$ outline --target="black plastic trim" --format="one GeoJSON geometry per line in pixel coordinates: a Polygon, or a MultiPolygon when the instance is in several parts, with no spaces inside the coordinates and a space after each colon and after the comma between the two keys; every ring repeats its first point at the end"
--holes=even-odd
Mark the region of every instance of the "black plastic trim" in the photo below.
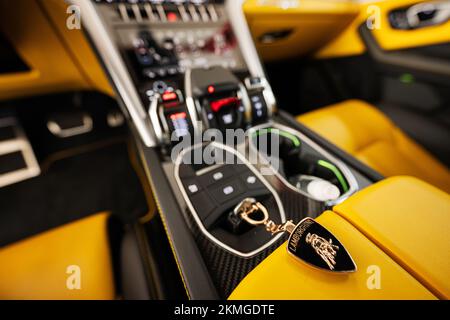
{"type": "Polygon", "coordinates": [[[359,28],[359,33],[371,57],[378,63],[400,68],[406,68],[411,71],[424,72],[430,73],[441,76],[450,77],[450,64],[446,60],[435,58],[428,58],[424,56],[414,54],[395,51],[389,52],[382,49],[374,37],[371,30],[363,23],[359,28]]]}
{"type": "Polygon", "coordinates": [[[153,191],[155,200],[166,230],[176,260],[188,294],[190,299],[218,299],[219,296],[210,276],[197,245],[183,215],[182,209],[178,206],[176,198],[166,177],[156,148],[149,148],[144,146],[139,140],[139,147],[149,181],[153,191]]]}

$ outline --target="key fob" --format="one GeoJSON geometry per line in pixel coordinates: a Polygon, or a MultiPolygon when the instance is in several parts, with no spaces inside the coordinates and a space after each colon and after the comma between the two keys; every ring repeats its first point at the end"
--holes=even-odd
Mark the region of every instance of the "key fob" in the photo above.
{"type": "Polygon", "coordinates": [[[305,218],[293,229],[288,240],[287,250],[290,255],[296,259],[316,268],[327,271],[347,273],[357,271],[356,265],[349,253],[338,239],[324,227],[314,220],[310,218],[305,218]]]}

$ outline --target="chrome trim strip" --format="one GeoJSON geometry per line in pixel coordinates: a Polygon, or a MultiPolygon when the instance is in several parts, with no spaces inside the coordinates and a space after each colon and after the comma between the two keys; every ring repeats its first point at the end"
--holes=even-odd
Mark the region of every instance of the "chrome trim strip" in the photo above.
{"type": "Polygon", "coordinates": [[[196,176],[200,176],[205,175],[205,174],[214,170],[224,165],[222,164],[218,164],[210,166],[209,166],[205,168],[201,169],[197,171],[196,172],[196,176]]]}
{"type": "Polygon", "coordinates": [[[9,117],[7,118],[0,119],[0,127],[13,127],[16,137],[16,138],[4,141],[0,141],[0,156],[20,151],[26,164],[25,168],[2,174],[0,174],[0,188],[9,185],[38,176],[41,172],[40,168],[35,156],[32,148],[23,130],[14,118],[9,117]]]}
{"type": "Polygon", "coordinates": [[[237,91],[237,95],[238,97],[243,103],[245,110],[244,114],[246,123],[251,123],[252,117],[252,107],[248,93],[244,85],[240,82],[239,83],[239,90],[237,91]]]}
{"type": "Polygon", "coordinates": [[[154,132],[158,142],[161,143],[163,142],[163,131],[159,121],[158,110],[159,103],[159,99],[160,95],[156,93],[150,98],[149,115],[151,122],[152,120],[154,132]]]}
{"type": "Polygon", "coordinates": [[[250,72],[252,76],[257,76],[265,79],[265,73],[260,60],[255,46],[243,11],[242,6],[245,0],[226,0],[225,3],[225,8],[241,50],[245,61],[250,72]]]}
{"type": "MultiPolygon", "coordinates": [[[[200,230],[208,239],[224,249],[238,256],[247,258],[255,255],[275,243],[284,234],[278,234],[265,244],[257,249],[253,251],[245,253],[232,248],[229,246],[221,242],[209,233],[203,225],[188,196],[185,190],[179,175],[180,166],[184,155],[194,149],[202,146],[203,142],[183,150],[178,156],[175,163],[175,171],[174,173],[176,181],[184,199],[200,230]]],[[[248,167],[273,195],[277,203],[282,223],[286,222],[286,218],[284,208],[280,199],[277,193],[273,188],[255,168],[247,161],[243,155],[233,148],[216,142],[211,142],[212,145],[226,151],[234,154],[248,167]]]]}
{"type": "Polygon", "coordinates": [[[83,25],[86,29],[96,47],[115,86],[120,97],[123,101],[144,144],[148,147],[152,147],[157,145],[148,119],[146,110],[142,103],[126,66],[105,24],[102,20],[97,11],[93,2],[84,0],[68,0],[73,4],[78,6],[81,9],[83,25]]]}
{"type": "Polygon", "coordinates": [[[269,113],[268,116],[270,117],[276,112],[276,100],[270,85],[266,78],[266,76],[260,59],[258,54],[249,28],[242,7],[245,0],[227,0],[225,3],[225,9],[226,11],[235,35],[238,41],[241,52],[252,77],[260,77],[264,86],[263,94],[266,101],[269,113]]]}
{"type": "Polygon", "coordinates": [[[252,85],[249,77],[244,80],[245,82],[246,88],[249,90],[255,90],[260,89],[264,90],[262,91],[268,110],[268,116],[270,119],[275,112],[277,107],[276,104],[276,100],[272,90],[269,83],[266,78],[260,78],[261,81],[259,85],[252,85]]]}
{"type": "Polygon", "coordinates": [[[191,70],[192,69],[188,68],[185,73],[185,77],[184,81],[185,85],[185,98],[186,106],[190,116],[194,130],[194,136],[201,136],[202,132],[202,130],[199,126],[199,120],[197,116],[197,110],[194,98],[193,99],[192,87],[191,74],[191,70]]]}
{"type": "MultiPolygon", "coordinates": [[[[349,190],[338,198],[339,199],[324,202],[328,206],[333,206],[342,202],[359,190],[358,182],[347,166],[342,162],[333,156],[301,132],[273,121],[269,122],[249,129],[248,134],[250,147],[254,152],[258,152],[251,139],[250,138],[252,134],[260,130],[272,127],[281,130],[286,131],[300,138],[302,143],[306,143],[321,154],[328,158],[331,161],[339,168],[349,184],[349,190]]],[[[271,165],[270,167],[271,171],[289,188],[294,191],[307,197],[317,201],[321,201],[314,198],[310,195],[296,188],[275,170],[271,165]]]]}
{"type": "Polygon", "coordinates": [[[57,122],[53,120],[49,120],[47,123],[47,127],[50,132],[54,135],[59,138],[66,138],[90,132],[93,128],[93,121],[90,115],[86,114],[83,114],[82,121],[83,119],[83,124],[79,126],[66,129],[62,129],[60,126],[57,122]]]}

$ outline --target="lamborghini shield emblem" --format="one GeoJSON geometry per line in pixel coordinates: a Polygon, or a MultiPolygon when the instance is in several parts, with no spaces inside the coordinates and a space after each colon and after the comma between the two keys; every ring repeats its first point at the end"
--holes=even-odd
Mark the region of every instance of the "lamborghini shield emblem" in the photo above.
{"type": "Polygon", "coordinates": [[[288,253],[303,262],[318,269],[336,272],[355,272],[357,269],[356,265],[348,252],[338,239],[334,235],[321,225],[311,218],[306,218],[299,223],[292,232],[289,238],[287,247],[288,253]]]}

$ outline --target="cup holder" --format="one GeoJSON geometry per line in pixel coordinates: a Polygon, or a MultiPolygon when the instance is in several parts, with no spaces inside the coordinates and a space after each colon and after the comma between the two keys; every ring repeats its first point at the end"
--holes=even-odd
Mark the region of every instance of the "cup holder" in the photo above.
{"type": "Polygon", "coordinates": [[[258,151],[258,153],[271,163],[277,163],[276,169],[273,165],[273,170],[277,173],[288,186],[316,200],[325,202],[338,200],[351,191],[351,185],[349,182],[349,174],[343,174],[343,165],[329,155],[323,150],[301,134],[287,128],[269,127],[256,129],[250,134],[250,145],[258,151]]]}

